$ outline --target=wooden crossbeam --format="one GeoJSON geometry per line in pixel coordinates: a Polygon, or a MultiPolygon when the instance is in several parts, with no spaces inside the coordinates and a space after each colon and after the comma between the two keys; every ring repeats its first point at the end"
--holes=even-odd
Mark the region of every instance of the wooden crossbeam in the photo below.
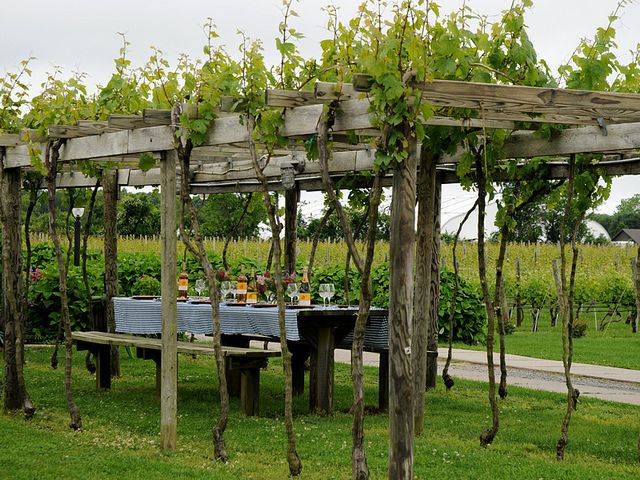
{"type": "Polygon", "coordinates": [[[109,126],[113,128],[120,129],[129,129],[145,127],[146,125],[142,116],[135,115],[113,114],[109,115],[108,122],[109,126]]]}
{"type": "MultiPolygon", "coordinates": [[[[564,108],[555,113],[547,113],[542,117],[540,112],[526,112],[510,111],[503,108],[496,108],[489,104],[484,107],[468,102],[464,103],[460,101],[460,105],[440,104],[437,99],[431,103],[437,106],[444,107],[437,110],[435,115],[427,120],[426,124],[457,127],[492,128],[516,129],[514,122],[563,124],[572,125],[595,125],[597,116],[594,112],[586,115],[583,110],[577,109],[564,108]],[[459,113],[448,109],[455,106],[472,110],[467,118],[454,118],[459,113]]],[[[369,110],[369,100],[363,97],[362,93],[356,92],[351,84],[333,84],[325,82],[318,82],[315,93],[318,97],[314,96],[309,92],[300,92],[284,90],[267,90],[267,105],[277,107],[288,107],[292,108],[313,105],[318,105],[337,100],[344,102],[351,100],[361,100],[363,106],[357,110],[369,110]],[[340,85],[345,93],[340,93],[340,85]]],[[[606,116],[611,123],[619,123],[633,121],[640,121],[640,113],[633,115],[629,113],[623,118],[606,116]]],[[[427,102],[433,99],[425,97],[427,102]]]]}
{"type": "Polygon", "coordinates": [[[0,134],[0,147],[14,147],[23,143],[19,134],[0,134]]]}
{"type": "MultiPolygon", "coordinates": [[[[473,109],[479,111],[501,113],[512,115],[521,114],[545,114],[556,116],[579,117],[585,119],[591,119],[593,124],[600,117],[606,119],[609,123],[640,122],[640,95],[633,94],[522,86],[516,85],[506,85],[444,80],[434,80],[426,82],[419,82],[414,85],[422,91],[424,98],[432,104],[437,106],[473,109]]],[[[371,84],[371,77],[366,75],[354,75],[354,89],[358,91],[369,91],[371,84]]],[[[568,121],[564,123],[576,123],[568,121]]]]}
{"type": "Polygon", "coordinates": [[[99,135],[99,134],[115,132],[117,129],[110,127],[108,122],[90,121],[84,121],[72,126],[64,125],[55,125],[48,128],[48,136],[52,138],[76,138],[86,136],[99,135]]]}

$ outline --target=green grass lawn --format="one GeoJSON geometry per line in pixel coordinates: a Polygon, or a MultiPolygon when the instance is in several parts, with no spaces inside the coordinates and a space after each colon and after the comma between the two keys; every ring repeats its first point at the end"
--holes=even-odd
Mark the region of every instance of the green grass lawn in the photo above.
{"type": "MultiPolygon", "coordinates": [[[[123,351],[122,378],[115,379],[111,392],[96,392],[94,378],[83,369],[81,355],[75,355],[74,394],[83,416],[84,431],[71,432],[63,395],[62,370],[51,370],[47,362],[51,350],[28,350],[26,372],[29,391],[38,409],[36,417],[27,423],[21,416],[0,415],[0,478],[7,479],[157,479],[278,479],[288,477],[285,453],[281,364],[274,360],[262,374],[261,417],[244,417],[235,398],[226,437],[230,460],[225,466],[212,460],[211,428],[218,411],[212,358],[181,356],[178,413],[178,451],[164,454],[159,447],[159,400],[154,393],[154,363],[130,358],[123,351]]],[[[493,445],[487,449],[479,447],[478,435],[490,423],[484,384],[456,380],[456,387],[448,393],[440,386],[426,397],[426,434],[415,443],[415,478],[556,479],[560,478],[605,479],[639,478],[636,448],[640,423],[637,407],[584,399],[574,416],[566,462],[554,461],[554,448],[565,406],[564,396],[511,387],[508,399],[501,403],[501,429],[493,445]]],[[[351,395],[348,365],[336,365],[336,415],[322,418],[308,413],[306,395],[295,401],[295,425],[304,479],[350,479],[351,417],[348,413],[351,395]]],[[[366,442],[371,478],[387,478],[388,415],[376,414],[366,418],[366,442]]],[[[376,369],[366,370],[366,402],[373,407],[377,399],[376,369]]]]}
{"type": "MultiPolygon", "coordinates": [[[[630,326],[622,322],[610,324],[606,331],[600,331],[596,330],[593,314],[582,316],[588,327],[586,336],[574,339],[574,362],[594,364],[634,369],[640,370],[640,333],[633,334],[630,326]]],[[[541,315],[538,332],[533,333],[531,316],[526,312],[525,321],[522,326],[506,338],[506,349],[508,353],[548,359],[562,360],[562,331],[560,323],[555,327],[551,327],[548,313],[541,315]]],[[[458,342],[454,347],[482,350],[486,349],[484,345],[466,345],[458,342]]],[[[495,350],[499,349],[497,336],[495,350]]],[[[447,340],[443,340],[440,346],[445,346],[447,340]]]]}

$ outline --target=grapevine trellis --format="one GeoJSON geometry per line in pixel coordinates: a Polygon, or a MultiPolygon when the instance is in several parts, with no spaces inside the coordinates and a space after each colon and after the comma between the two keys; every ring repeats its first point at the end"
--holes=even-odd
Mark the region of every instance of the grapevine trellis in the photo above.
{"type": "MultiPolygon", "coordinates": [[[[640,174],[640,95],[472,83],[439,80],[431,82],[418,82],[414,87],[423,93],[424,101],[441,108],[426,124],[463,128],[519,130],[523,124],[555,123],[575,126],[560,132],[550,140],[541,138],[533,131],[521,130],[512,134],[505,144],[503,159],[519,159],[523,167],[532,157],[549,156],[547,178],[566,178],[570,171],[569,157],[577,153],[600,153],[603,159],[592,163],[591,168],[608,175],[640,174]],[[467,108],[470,116],[462,119],[444,115],[448,108],[467,108]]],[[[75,166],[79,161],[106,160],[114,162],[118,187],[160,185],[162,200],[162,231],[161,235],[163,318],[161,437],[164,448],[175,448],[177,384],[175,277],[176,273],[176,227],[175,200],[180,177],[175,128],[171,110],[145,110],[142,116],[113,115],[105,122],[83,121],[75,125],[50,126],[46,139],[28,131],[20,135],[0,135],[4,181],[3,196],[20,189],[21,171],[28,171],[37,156],[44,160],[48,142],[63,139],[59,160],[63,164],[57,179],[58,188],[95,187],[96,180],[80,172],[75,166]],[[152,154],[160,166],[143,172],[138,166],[140,154],[152,154]]],[[[317,127],[326,105],[331,104],[336,114],[331,129],[333,139],[329,175],[335,179],[373,170],[375,153],[369,140],[382,134],[370,121],[367,77],[357,78],[354,84],[318,82],[313,91],[270,90],[266,92],[267,106],[284,108],[284,121],[278,134],[290,139],[288,147],[276,149],[264,172],[270,190],[286,190],[283,172],[293,170],[295,182],[288,191],[323,189],[319,164],[307,158],[304,141],[317,134],[317,127]]],[[[189,179],[192,194],[259,191],[263,188],[256,176],[249,149],[250,139],[245,116],[221,107],[207,131],[204,143],[192,149],[189,179]]],[[[390,334],[390,428],[409,446],[413,436],[402,430],[413,419],[413,400],[402,392],[412,391],[413,379],[407,364],[411,351],[411,305],[392,303],[389,312],[390,334]]],[[[11,285],[20,266],[20,255],[10,253],[18,247],[6,239],[4,259],[14,263],[3,268],[5,291],[9,304],[20,301],[11,285]]],[[[428,188],[438,188],[441,183],[459,182],[456,167],[459,158],[456,154],[437,158],[436,179],[428,188]]],[[[115,296],[117,280],[113,248],[107,250],[107,296],[115,296]]],[[[393,254],[397,246],[391,241],[391,270],[413,272],[411,259],[393,254]]],[[[3,217],[5,227],[20,224],[20,208],[5,210],[3,217]]],[[[392,216],[392,225],[398,234],[413,238],[413,223],[400,224],[392,216]]],[[[439,235],[439,204],[435,204],[427,219],[433,223],[432,236],[439,235]]],[[[401,172],[397,167],[382,178],[383,185],[391,185],[401,172]]],[[[117,233],[111,228],[105,231],[105,244],[113,245],[117,233]]],[[[115,206],[110,201],[105,217],[115,218],[115,206]]],[[[438,280],[436,263],[431,275],[431,283],[438,280]]],[[[405,301],[411,294],[412,286],[405,284],[405,301]]],[[[412,209],[416,198],[410,198],[406,204],[412,209]]],[[[109,184],[110,198],[118,190],[109,184]]],[[[296,195],[286,195],[290,202],[298,201],[296,195]]],[[[402,449],[392,441],[391,450],[402,449]]],[[[293,223],[286,222],[290,234],[293,223]]],[[[188,114],[190,106],[185,104],[183,108],[188,114]]]]}

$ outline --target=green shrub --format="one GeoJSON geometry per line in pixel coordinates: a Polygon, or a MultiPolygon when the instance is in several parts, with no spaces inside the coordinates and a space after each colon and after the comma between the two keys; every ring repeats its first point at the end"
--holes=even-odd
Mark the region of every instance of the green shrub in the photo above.
{"type": "Polygon", "coordinates": [[[132,293],[135,295],[161,295],[161,282],[154,277],[147,275],[142,275],[138,280],[132,287],[132,293]]]}
{"type": "MultiPolygon", "coordinates": [[[[31,283],[29,294],[29,307],[27,313],[27,337],[28,341],[46,342],[54,339],[57,332],[61,316],[60,294],[57,262],[53,260],[41,267],[42,275],[31,283]]],[[[87,303],[87,295],[82,276],[81,268],[70,266],[67,278],[69,311],[72,330],[87,330],[90,326],[89,307],[87,303]]],[[[104,295],[104,281],[103,262],[88,262],[87,269],[92,296],[104,295]]]]}
{"type": "Polygon", "coordinates": [[[571,330],[571,334],[573,338],[580,338],[586,335],[587,327],[588,329],[587,324],[584,320],[577,319],[573,321],[573,322],[571,330]]]}
{"type": "MultiPolygon", "coordinates": [[[[479,293],[476,288],[464,279],[460,277],[453,323],[453,341],[461,341],[468,344],[484,342],[486,335],[486,312],[479,293]]],[[[444,338],[449,338],[449,317],[455,282],[455,277],[452,271],[442,269],[440,277],[440,292],[439,317],[440,335],[444,338]]]]}

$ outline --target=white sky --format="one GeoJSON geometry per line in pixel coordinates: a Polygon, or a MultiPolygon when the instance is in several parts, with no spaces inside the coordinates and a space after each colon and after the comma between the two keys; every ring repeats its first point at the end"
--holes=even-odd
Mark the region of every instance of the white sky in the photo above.
{"type": "MultiPolygon", "coordinates": [[[[186,53],[193,58],[201,57],[205,36],[202,26],[210,16],[217,25],[221,41],[231,53],[236,51],[239,40],[235,31],[242,30],[252,37],[263,39],[268,61],[276,61],[274,41],[282,14],[281,0],[183,0],[179,2],[164,0],[111,0],[105,3],[82,0],[59,0],[52,2],[37,0],[0,0],[3,22],[0,31],[0,71],[16,71],[19,61],[34,55],[32,84],[38,85],[55,66],[61,66],[66,72],[81,71],[86,73],[88,85],[105,83],[113,70],[113,60],[117,55],[122,42],[117,32],[124,32],[131,45],[129,55],[135,66],[144,63],[151,53],[150,45],[161,49],[172,63],[178,53],[186,53]]],[[[606,25],[608,15],[616,8],[617,0],[536,0],[528,16],[529,33],[540,57],[546,59],[552,69],[567,60],[582,37],[592,37],[597,27],[606,25]]],[[[301,0],[293,6],[300,16],[290,23],[306,36],[299,45],[304,56],[319,56],[319,41],[327,37],[325,29],[327,18],[320,8],[331,2],[327,0],[301,0]]],[[[640,23],[640,5],[634,2],[627,6],[616,26],[620,58],[627,58],[640,39],[636,29],[640,23]]],[[[622,199],[640,192],[637,177],[626,177],[615,182],[611,199],[599,210],[611,214],[622,199]]],[[[446,186],[443,192],[444,218],[466,209],[464,202],[457,202],[465,196],[458,187],[446,186]]],[[[496,16],[511,4],[511,0],[467,0],[468,4],[482,14],[496,16]]],[[[333,4],[339,6],[342,19],[352,18],[360,0],[334,0],[333,4]]],[[[446,12],[462,5],[462,0],[436,0],[446,12]]],[[[321,203],[312,197],[306,208],[311,214],[321,211],[321,203]]]]}

